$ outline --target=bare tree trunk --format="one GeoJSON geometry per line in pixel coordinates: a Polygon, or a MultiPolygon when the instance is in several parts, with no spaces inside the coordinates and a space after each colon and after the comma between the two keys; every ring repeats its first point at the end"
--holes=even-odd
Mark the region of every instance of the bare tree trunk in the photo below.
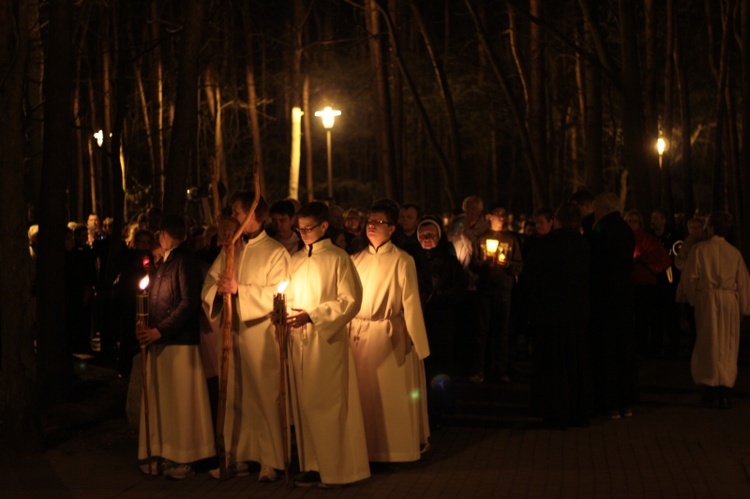
{"type": "Polygon", "coordinates": [[[261,191],[265,193],[265,171],[263,157],[263,153],[259,119],[258,114],[258,101],[255,77],[254,52],[254,47],[252,42],[252,38],[249,34],[251,25],[249,3],[243,3],[244,26],[248,34],[245,38],[246,42],[246,52],[245,79],[248,95],[248,114],[251,130],[251,134],[253,149],[253,161],[260,176],[261,191]]]}
{"type": "Polygon", "coordinates": [[[39,14],[39,0],[31,0],[26,8],[28,13],[29,47],[29,57],[27,65],[28,76],[26,80],[26,98],[28,102],[27,130],[26,134],[28,138],[30,152],[29,157],[32,183],[31,190],[33,194],[33,205],[36,209],[39,205],[40,187],[42,164],[44,108],[42,97],[42,84],[44,73],[44,56],[41,37],[39,14]]]}
{"type": "MultiPolygon", "coordinates": [[[[726,120],[726,133],[724,147],[725,147],[726,167],[725,181],[729,211],[733,214],[735,227],[741,227],[743,223],[740,186],[739,157],[738,134],[735,103],[732,97],[734,89],[732,83],[732,79],[728,79],[725,90],[726,120]]],[[[741,243],[744,238],[741,231],[735,231],[735,238],[737,243],[741,243]]]]}
{"type": "Polygon", "coordinates": [[[204,71],[204,82],[203,87],[210,114],[214,121],[214,153],[212,161],[213,167],[217,169],[225,185],[229,185],[229,182],[224,149],[222,107],[220,78],[215,78],[214,72],[216,68],[213,64],[208,64],[204,71]]]}
{"type": "Polygon", "coordinates": [[[66,398],[73,379],[73,374],[65,322],[65,257],[63,249],[67,219],[65,211],[65,189],[61,187],[67,185],[70,159],[69,148],[71,141],[71,108],[73,59],[71,41],[73,7],[71,0],[61,0],[50,4],[49,36],[46,53],[44,89],[45,101],[44,146],[43,172],[41,188],[43,193],[40,204],[38,255],[37,264],[37,303],[42,304],[37,310],[38,342],[37,346],[41,400],[46,404],[66,398]]]}
{"type": "Polygon", "coordinates": [[[150,21],[151,39],[154,46],[150,59],[152,72],[151,91],[153,101],[151,122],[155,139],[153,143],[155,161],[153,165],[153,204],[158,207],[162,207],[165,184],[165,170],[164,131],[163,74],[162,55],[160,39],[160,29],[159,6],[158,0],[150,0],[150,21]]]}
{"type": "Polygon", "coordinates": [[[112,132],[112,110],[113,106],[111,88],[112,44],[115,38],[109,17],[104,10],[101,32],[102,96],[102,106],[104,141],[105,154],[102,155],[100,200],[102,217],[112,215],[113,211],[113,186],[114,180],[110,174],[116,166],[116,156],[119,158],[111,143],[110,136],[112,132]]]}
{"type": "Polygon", "coordinates": [[[379,8],[376,0],[365,0],[365,13],[367,29],[369,36],[370,62],[375,82],[373,90],[375,94],[378,139],[379,161],[383,177],[384,193],[386,197],[393,199],[396,194],[395,153],[392,126],[392,116],[388,82],[387,67],[384,60],[381,36],[379,8]]]}
{"type": "MultiPolygon", "coordinates": [[[[405,118],[403,106],[403,84],[402,75],[398,68],[398,63],[392,56],[389,60],[390,64],[392,115],[394,159],[394,169],[395,199],[402,201],[409,199],[415,199],[413,190],[414,182],[409,181],[414,177],[414,163],[404,162],[404,134],[405,118]],[[407,194],[409,190],[413,191],[407,194]]],[[[405,18],[404,2],[397,0],[388,0],[388,12],[393,23],[394,35],[401,43],[403,39],[402,30],[398,20],[405,18]]]]}
{"type": "MultiPolygon", "coordinates": [[[[741,52],[741,66],[742,77],[741,86],[741,102],[742,124],[750,123],[750,0],[741,0],[741,37],[743,50],[741,52]]],[[[750,126],[743,126],[741,132],[741,149],[739,170],[740,176],[740,188],[742,193],[750,193],[750,126]]],[[[742,198],[741,208],[743,216],[743,222],[738,231],[746,235],[750,233],[750,196],[746,195],[742,198]]],[[[743,237],[740,247],[747,261],[750,256],[750,237],[743,237]]]]}
{"type": "Polygon", "coordinates": [[[164,195],[164,212],[182,213],[185,205],[185,194],[187,187],[187,177],[185,173],[196,161],[196,141],[197,119],[196,96],[198,92],[198,59],[203,27],[206,19],[207,0],[185,0],[186,12],[181,54],[179,58],[180,64],[176,85],[175,115],[173,125],[169,157],[166,167],[166,189],[164,195]]]}
{"type": "Polygon", "coordinates": [[[546,189],[541,189],[544,184],[541,178],[543,174],[539,166],[535,163],[530,136],[523,116],[523,112],[511,92],[508,80],[498,61],[497,57],[488,42],[485,30],[470,0],[465,0],[465,4],[472,18],[480,43],[488,57],[488,61],[494,73],[519,134],[522,156],[530,174],[533,200],[535,204],[540,204],[546,195],[546,189]]]}
{"type": "Polygon", "coordinates": [[[724,129],[726,122],[726,106],[725,93],[727,85],[729,66],[729,43],[730,27],[728,18],[730,9],[725,10],[722,20],[723,30],[717,82],[716,107],[716,127],[714,145],[714,163],[713,171],[714,175],[713,184],[712,211],[726,209],[727,201],[725,194],[726,188],[724,181],[725,177],[725,159],[723,146],[724,138],[724,129]]]}
{"type": "Polygon", "coordinates": [[[400,52],[398,41],[395,37],[391,20],[387,12],[381,11],[383,17],[387,24],[392,50],[392,55],[398,63],[399,68],[409,89],[418,112],[418,115],[424,127],[433,150],[437,156],[441,169],[444,181],[444,189],[450,206],[455,206],[455,202],[454,187],[451,183],[450,168],[449,162],[440,144],[420,97],[415,84],[412,79],[405,65],[400,52]]]}
{"type": "Polygon", "coordinates": [[[29,21],[33,18],[31,10],[37,6],[26,0],[4,2],[0,8],[0,65],[3,69],[3,83],[0,87],[0,131],[0,209],[7,219],[0,226],[0,278],[5,284],[0,291],[0,351],[0,392],[2,396],[0,403],[0,432],[5,443],[22,452],[37,451],[42,449],[32,330],[34,302],[32,296],[33,265],[26,242],[26,219],[23,189],[24,134],[23,113],[24,77],[29,54],[29,21]]]}
{"type": "MultiPolygon", "coordinates": [[[[656,141],[659,136],[659,117],[657,99],[657,72],[656,47],[657,41],[656,37],[657,29],[656,17],[654,9],[654,0],[645,0],[645,56],[644,81],[644,115],[645,149],[648,160],[646,166],[648,175],[650,180],[651,206],[663,208],[662,203],[662,194],[663,190],[661,172],[655,147],[656,141]]],[[[651,213],[644,213],[645,217],[651,213]]]]}
{"type": "Polygon", "coordinates": [[[680,164],[683,171],[683,182],[682,189],[684,198],[683,203],[683,208],[687,217],[691,217],[695,208],[695,201],[692,174],[692,150],[691,137],[692,129],[687,75],[682,55],[682,43],[679,31],[680,22],[675,22],[674,47],[674,64],[680,112],[681,143],[680,152],[680,164]]]}
{"type": "MultiPolygon", "coordinates": [[[[287,115],[291,115],[292,108],[296,107],[303,108],[303,103],[302,88],[304,83],[303,78],[302,60],[304,48],[304,41],[303,37],[304,33],[306,18],[306,11],[302,0],[293,0],[292,51],[291,96],[289,106],[285,107],[287,115]]],[[[308,176],[308,199],[312,200],[311,195],[314,196],[314,180],[312,174],[312,170],[308,176]]],[[[297,145],[291,143],[291,151],[294,151],[297,145]]],[[[289,155],[292,157],[292,161],[296,161],[293,152],[289,155]]],[[[306,154],[312,154],[308,150],[306,154]]],[[[297,168],[298,164],[293,167],[297,168]]]]}
{"type": "MultiPolygon", "coordinates": [[[[577,59],[579,69],[578,74],[580,127],[582,132],[583,164],[582,185],[594,193],[602,192],[603,188],[602,167],[602,118],[601,85],[599,71],[591,63],[582,61],[579,55],[577,59]]],[[[587,46],[591,45],[591,34],[586,32],[583,36],[587,46]]],[[[574,148],[578,146],[574,142],[574,148]]]]}
{"type": "Polygon", "coordinates": [[[308,203],[314,200],[313,164],[311,122],[312,113],[309,101],[309,75],[305,75],[303,87],[303,113],[302,120],[303,134],[305,138],[305,151],[307,184],[308,190],[307,197],[308,203]]]}
{"type": "Polygon", "coordinates": [[[672,191],[672,142],[673,138],[674,80],[674,60],[673,56],[675,35],[674,30],[674,9],[673,0],[667,0],[666,25],[666,49],[664,87],[664,123],[662,131],[662,135],[668,146],[660,160],[661,172],[661,198],[660,207],[671,215],[674,211],[674,203],[672,191]]]}
{"type": "Polygon", "coordinates": [[[647,159],[656,158],[655,152],[647,156],[645,149],[643,110],[638,54],[636,25],[635,18],[635,6],[628,0],[619,0],[620,35],[621,41],[621,57],[622,61],[621,76],[624,104],[622,128],[623,132],[624,151],[623,155],[626,167],[630,172],[629,176],[631,181],[634,205],[643,213],[650,213],[652,208],[652,201],[648,165],[653,163],[647,159]]]}
{"type": "MultiPolygon", "coordinates": [[[[549,178],[550,170],[547,155],[548,144],[547,133],[547,111],[545,89],[546,70],[545,65],[545,46],[544,33],[539,22],[531,22],[529,26],[530,42],[530,92],[528,104],[528,113],[526,118],[527,126],[532,144],[531,153],[534,159],[534,163],[539,171],[538,184],[539,198],[534,200],[535,207],[545,205],[550,206],[552,201],[549,194],[549,178]]],[[[543,19],[542,0],[530,0],[530,13],[538,19],[543,19]]]]}
{"type": "Polygon", "coordinates": [[[462,163],[461,158],[461,149],[462,151],[457,115],[451,91],[443,66],[442,59],[439,55],[435,53],[434,44],[426,28],[416,4],[412,3],[411,8],[420,31],[422,35],[433,66],[433,68],[445,111],[448,119],[450,143],[450,180],[453,185],[453,192],[458,193],[462,192],[462,176],[460,173],[462,163]]]}

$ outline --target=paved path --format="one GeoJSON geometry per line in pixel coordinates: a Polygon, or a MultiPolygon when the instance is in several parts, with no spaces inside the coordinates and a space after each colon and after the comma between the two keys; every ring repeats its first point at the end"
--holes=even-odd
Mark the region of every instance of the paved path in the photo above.
{"type": "MultiPolygon", "coordinates": [[[[257,474],[221,482],[210,479],[205,472],[183,481],[144,477],[135,466],[136,439],[123,418],[110,410],[97,413],[95,405],[81,401],[48,425],[56,425],[57,443],[41,457],[25,458],[0,450],[0,498],[66,497],[95,498],[325,497],[330,498],[541,498],[750,498],[750,357],[744,352],[732,410],[704,409],[697,405],[700,392],[691,384],[688,359],[642,361],[640,371],[643,390],[634,417],[614,421],[594,420],[590,428],[555,431],[540,429],[525,414],[522,403],[526,388],[522,379],[507,386],[457,384],[457,391],[475,402],[480,414],[458,414],[433,435],[432,446],[418,463],[394,465],[358,485],[332,490],[286,488],[282,481],[270,484],[257,483],[257,474]]],[[[105,386],[116,384],[113,377],[105,386]]]]}

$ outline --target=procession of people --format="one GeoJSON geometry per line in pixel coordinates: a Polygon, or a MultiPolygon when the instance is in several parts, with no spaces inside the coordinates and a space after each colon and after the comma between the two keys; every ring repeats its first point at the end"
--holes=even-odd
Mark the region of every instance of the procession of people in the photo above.
{"type": "MultiPolygon", "coordinates": [[[[289,469],[295,455],[300,473],[292,481],[295,486],[339,487],[365,480],[380,464],[419,461],[452,405],[456,379],[471,383],[513,383],[523,359],[532,363],[530,407],[548,428],[587,427],[591,418],[632,418],[638,399],[637,361],[643,355],[675,355],[693,337],[691,369],[695,383],[706,387],[699,404],[729,409],[736,376],[741,317],[750,314],[750,281],[742,255],[728,242],[733,220],[723,211],[690,221],[682,243],[678,227],[668,227],[664,211],[654,210],[650,232],[637,211],[623,213],[618,196],[608,192],[594,196],[584,190],[554,210],[540,206],[530,221],[516,228],[506,208],[495,202],[487,211],[477,195],[465,198],[462,213],[424,214],[419,205],[380,199],[364,209],[343,210],[332,202],[280,200],[270,204],[256,192],[239,192],[230,197],[224,216],[235,225],[195,227],[183,215],[154,212],[136,220],[128,231],[111,300],[116,312],[103,341],[119,345],[119,372],[128,377],[134,353],[142,352],[143,379],[138,458],[143,473],[181,479],[196,474],[195,463],[209,458],[220,466],[208,474],[223,479],[255,474],[260,482],[274,482],[289,469]],[[139,277],[148,275],[146,314],[133,321],[139,277]]],[[[74,351],[93,346],[98,253],[109,237],[92,214],[87,224],[73,227],[70,235],[68,329],[74,351]]]]}

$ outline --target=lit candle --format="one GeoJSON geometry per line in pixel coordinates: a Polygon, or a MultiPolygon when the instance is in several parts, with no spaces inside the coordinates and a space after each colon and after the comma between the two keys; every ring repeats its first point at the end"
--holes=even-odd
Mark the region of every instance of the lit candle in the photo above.
{"type": "Polygon", "coordinates": [[[286,322],[287,313],[286,308],[286,296],[284,292],[288,285],[289,281],[283,281],[278,285],[276,295],[274,296],[273,311],[274,323],[277,325],[284,325],[286,322]]]}
{"type": "Polygon", "coordinates": [[[136,328],[144,328],[148,327],[148,319],[149,315],[148,306],[148,293],[147,289],[149,284],[149,277],[147,274],[139,283],[140,290],[137,294],[136,328]]]}

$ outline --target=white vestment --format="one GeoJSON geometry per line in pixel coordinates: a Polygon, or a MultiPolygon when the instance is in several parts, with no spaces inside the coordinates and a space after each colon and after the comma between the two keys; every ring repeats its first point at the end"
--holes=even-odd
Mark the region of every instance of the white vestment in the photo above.
{"type": "Polygon", "coordinates": [[[353,359],[348,343],[346,325],[361,307],[362,289],[355,267],[346,252],[334,245],[330,239],[324,239],[295,253],[292,258],[292,276],[289,298],[290,307],[308,312],[311,323],[290,331],[289,342],[291,367],[290,374],[293,396],[294,420],[301,471],[318,470],[323,483],[339,484],[355,482],[370,476],[363,417],[353,359]]]}
{"type": "Polygon", "coordinates": [[[423,360],[429,355],[429,346],[420,301],[416,268],[412,257],[389,242],[376,249],[371,246],[352,257],[363,285],[363,299],[360,311],[350,323],[349,338],[355,361],[366,430],[369,460],[379,462],[401,462],[414,461],[420,459],[420,445],[428,443],[429,427],[427,412],[426,384],[423,360]]]}
{"type": "Polygon", "coordinates": [[[678,286],[677,297],[679,301],[687,301],[695,307],[696,339],[691,361],[691,370],[694,381],[701,385],[733,387],[736,379],[741,315],[750,315],[750,279],[741,253],[722,237],[714,236],[708,240],[697,244],[690,252],[678,286]]]}
{"type": "MultiPolygon", "coordinates": [[[[214,435],[206,380],[201,361],[198,345],[173,345],[153,344],[148,348],[147,373],[149,436],[152,457],[158,456],[179,463],[189,464],[215,455],[214,435]]],[[[147,459],[145,416],[146,406],[142,402],[141,407],[138,459],[147,459]]]]}
{"type": "MultiPolygon", "coordinates": [[[[282,245],[263,232],[243,246],[235,249],[235,277],[238,284],[238,292],[233,301],[232,351],[229,357],[229,370],[226,417],[224,426],[225,446],[230,462],[253,461],[279,469],[284,469],[282,429],[280,410],[280,379],[279,352],[274,328],[269,316],[273,308],[273,298],[280,282],[289,279],[289,254],[282,245]]],[[[209,269],[202,291],[203,304],[209,319],[213,321],[220,319],[223,307],[222,296],[217,294],[217,282],[224,268],[225,253],[224,250],[209,269]]]]}

